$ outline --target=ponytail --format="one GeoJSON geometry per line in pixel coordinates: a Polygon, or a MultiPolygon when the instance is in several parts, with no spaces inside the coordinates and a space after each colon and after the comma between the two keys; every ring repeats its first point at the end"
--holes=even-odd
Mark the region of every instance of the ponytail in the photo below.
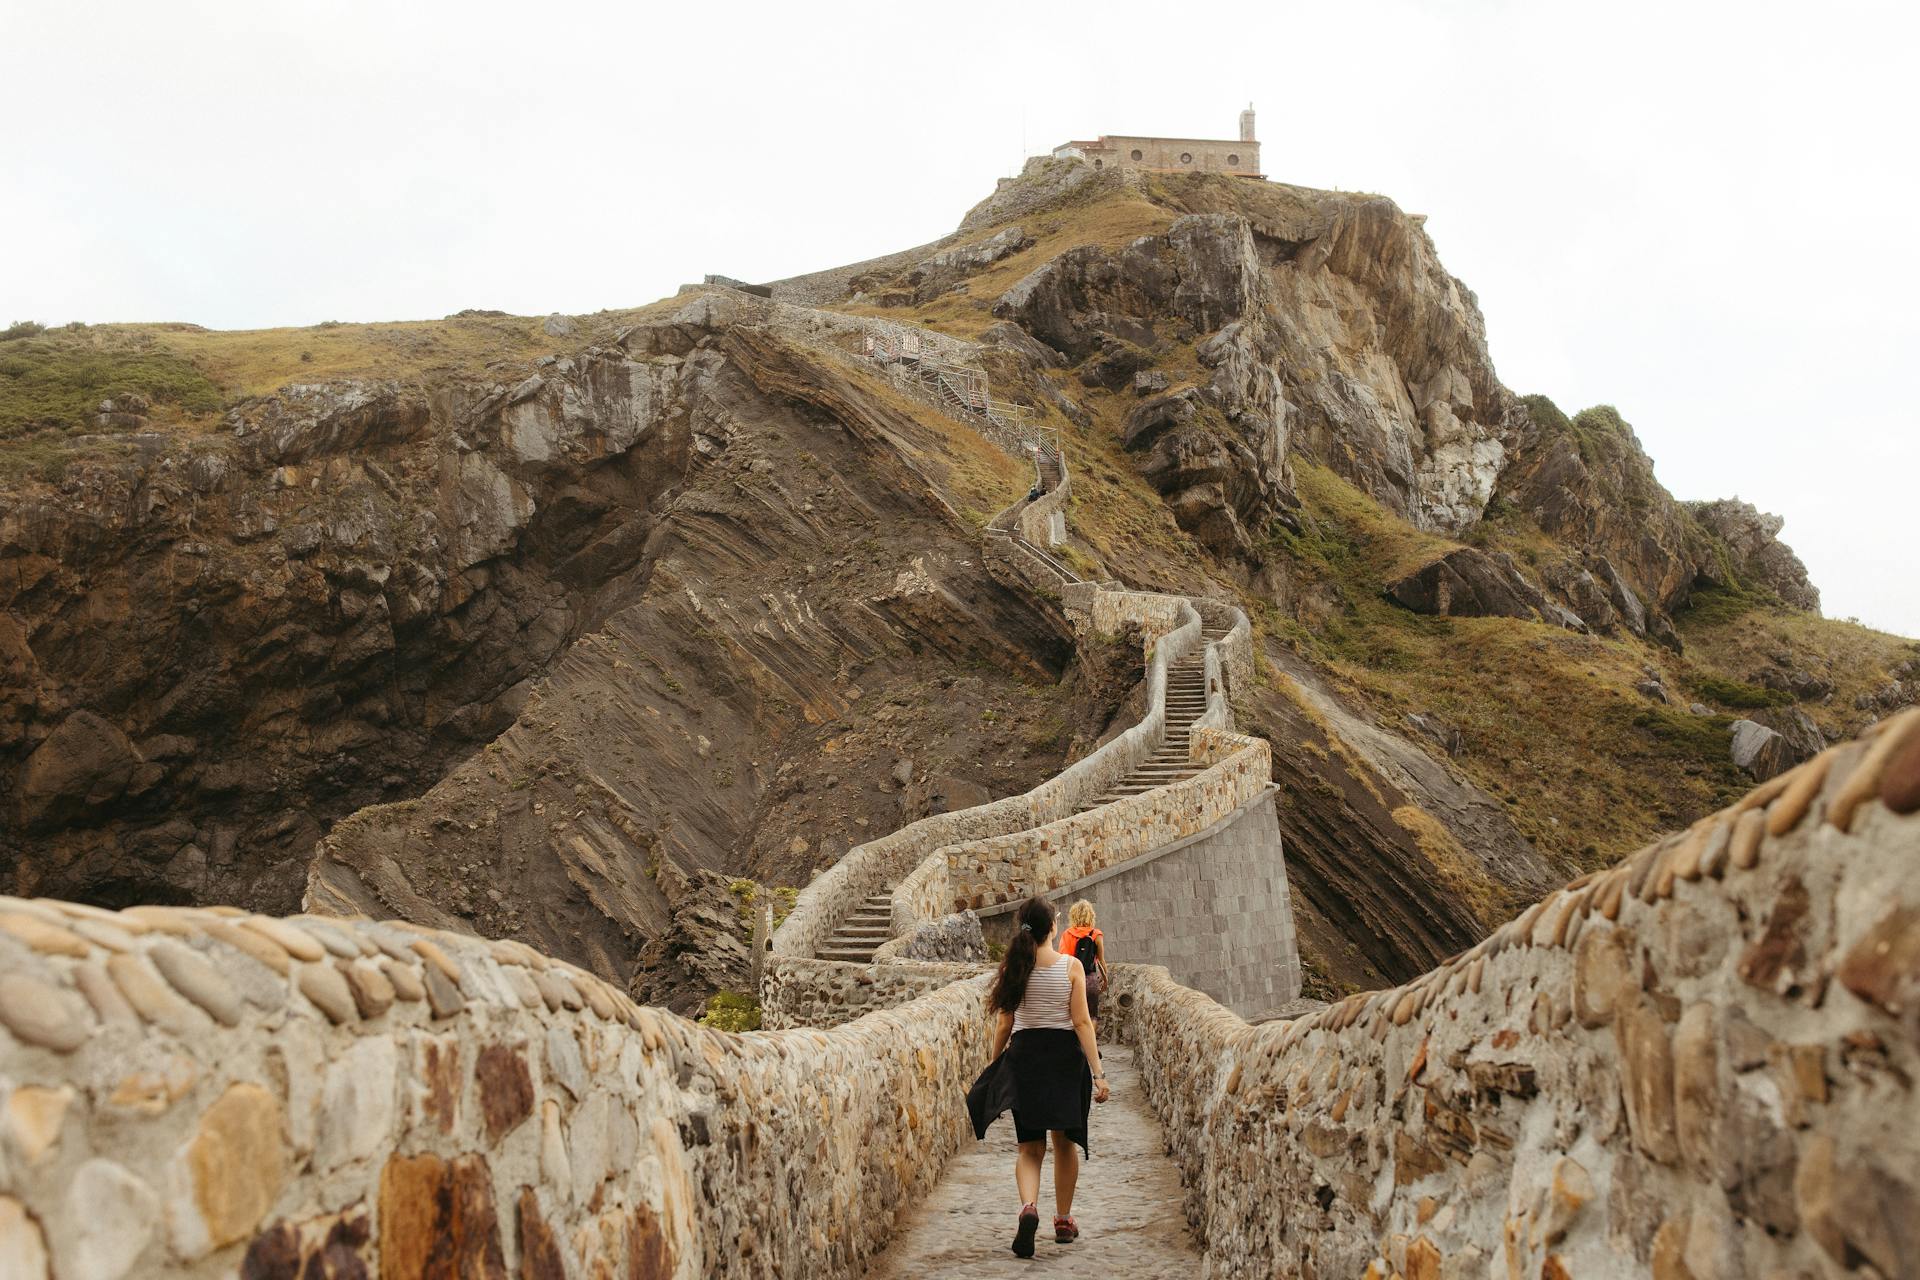
{"type": "Polygon", "coordinates": [[[1043,897],[1033,897],[1026,901],[1016,914],[1016,927],[988,997],[989,1008],[997,1012],[1011,1013],[1017,1010],[1023,999],[1029,979],[1034,969],[1038,947],[1051,935],[1055,917],[1054,909],[1043,897]]]}

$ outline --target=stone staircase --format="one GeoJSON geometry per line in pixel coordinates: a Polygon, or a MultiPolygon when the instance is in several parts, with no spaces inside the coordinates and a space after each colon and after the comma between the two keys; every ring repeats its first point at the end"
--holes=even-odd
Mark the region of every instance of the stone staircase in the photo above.
{"type": "MultiPolygon", "coordinates": [[[[1197,775],[1206,767],[1189,761],[1189,742],[1193,723],[1206,711],[1205,650],[1207,643],[1224,638],[1227,626],[1205,626],[1197,651],[1169,666],[1164,737],[1156,753],[1109,790],[1074,812],[1081,813],[1197,775]]],[[[877,949],[891,937],[891,886],[883,892],[869,895],[838,927],[816,954],[822,960],[870,963],[877,949]]]]}
{"type": "MultiPolygon", "coordinates": [[[[864,354],[877,362],[904,367],[932,400],[961,420],[968,421],[1009,451],[1034,461],[1037,494],[1052,493],[1065,479],[1064,461],[1058,434],[1035,427],[1023,407],[992,399],[986,374],[981,370],[945,359],[914,337],[882,332],[867,334],[864,354]]],[[[1223,639],[1231,628],[1226,625],[1203,625],[1201,642],[1191,654],[1169,665],[1163,738],[1155,753],[1106,791],[1073,811],[1076,815],[1195,776],[1206,768],[1189,761],[1192,724],[1206,712],[1205,654],[1209,643],[1223,639]]],[[[822,960],[868,963],[891,935],[891,897],[893,884],[863,900],[814,954],[822,960]]],[[[995,517],[986,532],[1012,542],[1063,586],[1082,583],[1081,578],[1053,555],[1020,535],[1017,518],[1029,503],[1023,499],[995,517]]]]}
{"type": "Polygon", "coordinates": [[[1205,766],[1193,764],[1189,758],[1191,726],[1206,711],[1205,652],[1207,643],[1223,638],[1229,629],[1224,626],[1203,627],[1201,643],[1195,652],[1169,665],[1164,736],[1156,753],[1109,790],[1075,811],[1086,812],[1117,800],[1143,793],[1200,774],[1205,766]]]}
{"type": "Polygon", "coordinates": [[[891,885],[887,891],[867,897],[858,908],[845,919],[817,953],[818,959],[869,963],[879,946],[889,939],[891,920],[891,885]]]}

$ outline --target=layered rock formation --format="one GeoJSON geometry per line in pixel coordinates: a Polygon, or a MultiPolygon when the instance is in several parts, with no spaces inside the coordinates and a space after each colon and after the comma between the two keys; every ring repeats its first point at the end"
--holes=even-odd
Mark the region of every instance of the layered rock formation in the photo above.
{"type": "Polygon", "coordinates": [[[0,694],[0,843],[12,887],[109,903],[223,900],[285,910],[301,901],[522,937],[625,980],[645,939],[667,930],[672,908],[651,877],[663,863],[797,882],[865,834],[898,824],[909,798],[891,772],[904,755],[956,786],[1022,786],[1051,769],[1082,713],[1029,692],[1054,683],[1071,649],[1056,617],[984,573],[967,528],[919,468],[939,453],[926,430],[772,335],[695,318],[628,332],[507,382],[300,384],[236,407],[218,437],[153,437],[126,463],[71,469],[58,491],[28,490],[0,516],[0,628],[10,676],[0,694]],[[1037,736],[1022,723],[1032,713],[1059,727],[1037,736]],[[983,713],[998,749],[979,750],[983,713]]]}

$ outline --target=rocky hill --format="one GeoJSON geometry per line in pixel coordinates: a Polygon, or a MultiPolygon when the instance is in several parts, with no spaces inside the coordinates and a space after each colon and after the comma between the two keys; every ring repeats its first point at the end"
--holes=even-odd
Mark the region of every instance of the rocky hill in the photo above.
{"type": "Polygon", "coordinates": [[[794,887],[857,842],[920,815],[1026,789],[1120,724],[1134,670],[1076,642],[1046,596],[993,578],[981,553],[981,525],[1030,481],[1003,453],[858,361],[832,317],[874,317],[983,343],[995,391],[1062,430],[1075,458],[1072,563],[1134,584],[1238,597],[1260,627],[1262,689],[1240,720],[1271,741],[1306,961],[1322,991],[1409,977],[1469,944],[1518,902],[1724,804],[1742,786],[1920,696],[1920,646],[1817,616],[1818,596],[1770,517],[1734,500],[1686,505],[1664,491],[1626,421],[1607,405],[1572,414],[1499,383],[1473,293],[1446,272],[1420,223],[1383,198],[1212,178],[1139,180],[1038,160],[934,245],[773,285],[777,307],[722,287],[623,312],[542,321],[471,312],[439,322],[223,335],[178,325],[8,331],[0,359],[0,853],[8,890],[104,903],[205,902],[372,913],[520,939],[659,998],[693,1002],[730,979],[681,962],[732,928],[750,880],[794,887]]]}

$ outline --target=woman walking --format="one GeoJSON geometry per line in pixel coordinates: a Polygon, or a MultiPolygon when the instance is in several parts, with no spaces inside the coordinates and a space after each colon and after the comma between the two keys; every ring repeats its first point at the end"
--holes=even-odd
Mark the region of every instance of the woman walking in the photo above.
{"type": "Polygon", "coordinates": [[[1045,898],[1030,898],[1017,912],[1015,932],[989,994],[989,1007],[998,1015],[991,1062],[970,1091],[967,1102],[978,1139],[1005,1110],[1013,1111],[1018,1149],[1015,1171],[1021,1206],[1012,1251],[1022,1258],[1032,1257],[1039,1220],[1037,1205],[1042,1164],[1050,1135],[1054,1146],[1055,1238],[1058,1243],[1072,1243],[1080,1231],[1071,1213],[1081,1151],[1087,1150],[1087,1121],[1091,1102],[1105,1103],[1109,1094],[1087,1005],[1085,973],[1079,961],[1054,949],[1055,912],[1045,898]]]}
{"type": "Polygon", "coordinates": [[[1097,1024],[1101,998],[1109,981],[1103,933],[1096,925],[1095,909],[1091,902],[1083,898],[1073,903],[1068,912],[1068,927],[1061,935],[1057,945],[1058,950],[1079,960],[1085,974],[1089,1014],[1097,1024]]]}

